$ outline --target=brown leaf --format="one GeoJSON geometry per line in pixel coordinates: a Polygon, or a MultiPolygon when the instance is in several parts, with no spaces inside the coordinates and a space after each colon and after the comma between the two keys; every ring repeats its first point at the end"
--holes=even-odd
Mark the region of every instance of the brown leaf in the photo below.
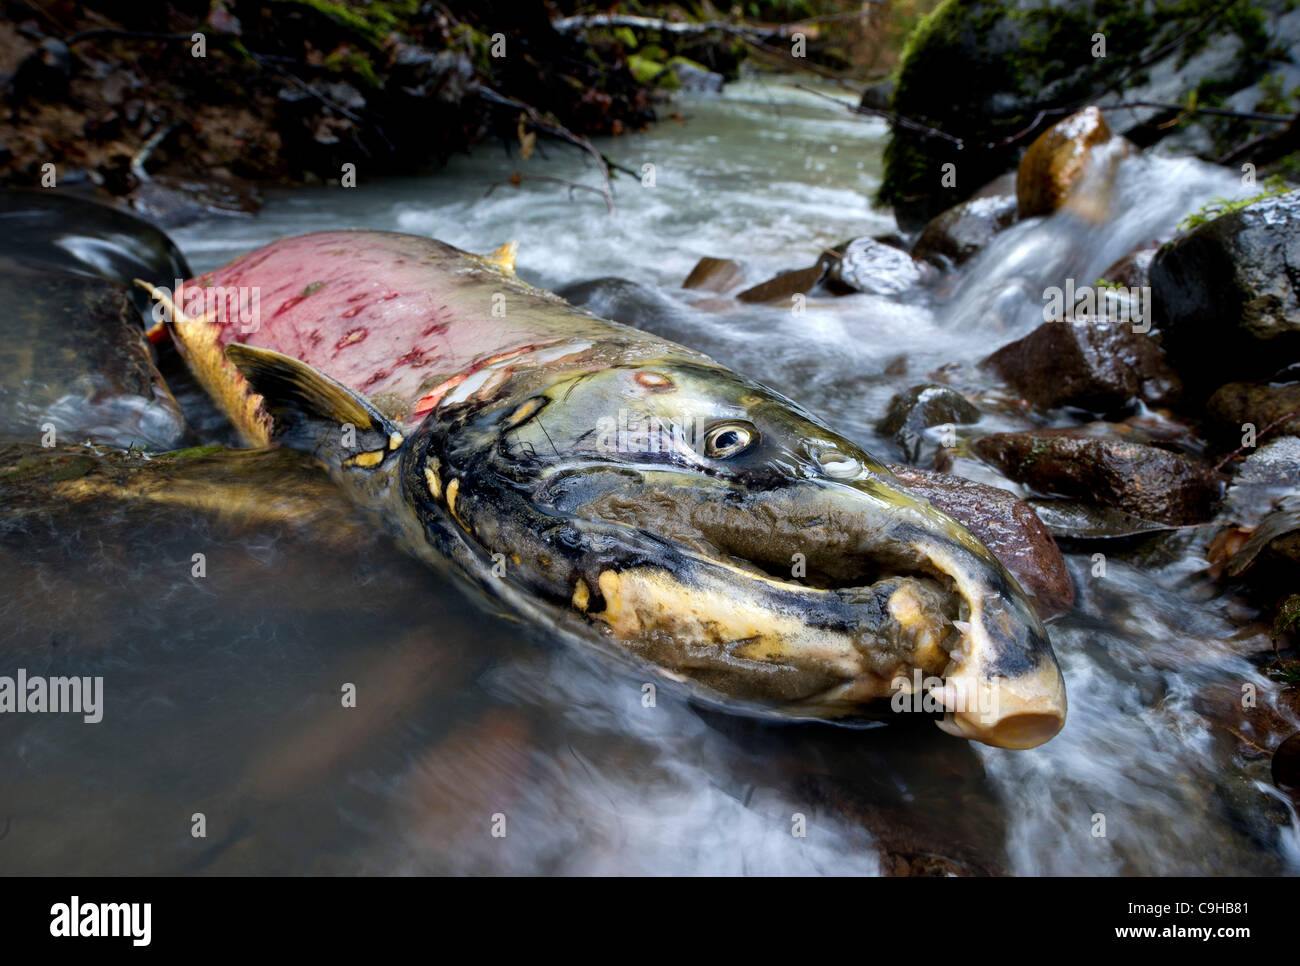
{"type": "Polygon", "coordinates": [[[520,154],[521,160],[525,161],[530,158],[534,150],[536,139],[536,133],[532,131],[528,131],[525,126],[524,120],[521,118],[517,126],[517,136],[520,143],[520,154]]]}

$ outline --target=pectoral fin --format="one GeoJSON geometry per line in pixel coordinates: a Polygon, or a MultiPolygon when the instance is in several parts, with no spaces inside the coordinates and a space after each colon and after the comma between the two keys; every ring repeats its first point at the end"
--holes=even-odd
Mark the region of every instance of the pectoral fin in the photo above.
{"type": "Polygon", "coordinates": [[[340,467],[372,468],[381,464],[389,454],[397,451],[405,440],[396,426],[360,395],[318,370],[298,360],[273,350],[233,342],[225,348],[225,356],[245,377],[254,391],[263,397],[263,405],[275,420],[275,437],[290,446],[314,452],[327,462],[340,467]]]}

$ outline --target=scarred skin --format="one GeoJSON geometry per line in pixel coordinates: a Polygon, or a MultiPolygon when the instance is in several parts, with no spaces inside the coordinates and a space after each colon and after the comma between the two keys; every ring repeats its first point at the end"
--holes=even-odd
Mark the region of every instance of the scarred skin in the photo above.
{"type": "Polygon", "coordinates": [[[284,238],[186,282],[180,306],[191,318],[203,314],[193,308],[213,288],[245,290],[245,312],[256,288],[260,311],[252,326],[242,325],[237,305],[216,301],[216,342],[220,349],[233,342],[274,349],[310,365],[363,395],[402,427],[414,427],[455,383],[488,364],[573,340],[576,331],[592,339],[605,335],[640,344],[648,354],[668,351],[703,359],[674,345],[597,317],[499,270],[513,252],[475,257],[432,239],[394,233],[340,231],[284,238]]]}
{"type": "Polygon", "coordinates": [[[505,603],[525,619],[660,673],[700,698],[743,712],[841,719],[920,687],[947,732],[1007,748],[1033,748],[1059,731],[1066,713],[1063,681],[1044,629],[1020,585],[968,530],[904,488],[881,463],[789,401],[697,352],[580,310],[515,278],[509,249],[477,257],[430,239],[376,232],[331,232],[278,241],[188,283],[172,307],[172,333],[195,373],[253,445],[275,438],[315,453],[357,503],[377,512],[409,550],[505,603]],[[690,427],[692,435],[659,433],[648,448],[620,428],[627,412],[664,426],[690,427]]]}

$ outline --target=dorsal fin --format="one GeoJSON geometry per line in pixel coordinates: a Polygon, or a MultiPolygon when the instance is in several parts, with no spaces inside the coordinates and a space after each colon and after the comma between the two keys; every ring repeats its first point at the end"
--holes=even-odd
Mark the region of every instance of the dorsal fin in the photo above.
{"type": "Polygon", "coordinates": [[[515,264],[518,247],[518,241],[511,240],[503,244],[491,252],[480,257],[509,275],[515,275],[515,264]]]}
{"type": "Polygon", "coordinates": [[[296,359],[273,350],[232,342],[225,350],[226,357],[245,377],[255,392],[263,396],[263,405],[275,419],[277,436],[291,446],[316,452],[318,456],[341,466],[374,467],[403,444],[404,438],[398,427],[361,396],[322,372],[296,359]],[[345,433],[346,426],[354,428],[354,439],[345,433]]]}

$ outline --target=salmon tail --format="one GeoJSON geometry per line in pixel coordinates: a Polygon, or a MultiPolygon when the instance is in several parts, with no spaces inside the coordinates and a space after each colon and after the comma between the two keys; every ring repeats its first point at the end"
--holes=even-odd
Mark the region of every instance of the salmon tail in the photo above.
{"type": "Polygon", "coordinates": [[[254,391],[244,375],[225,356],[219,341],[221,326],[217,323],[215,310],[198,317],[189,317],[166,290],[160,289],[141,279],[135,279],[135,284],[145,290],[165,308],[165,324],[187,365],[205,391],[231,421],[247,446],[258,448],[270,445],[272,421],[264,406],[262,397],[254,391]]]}

